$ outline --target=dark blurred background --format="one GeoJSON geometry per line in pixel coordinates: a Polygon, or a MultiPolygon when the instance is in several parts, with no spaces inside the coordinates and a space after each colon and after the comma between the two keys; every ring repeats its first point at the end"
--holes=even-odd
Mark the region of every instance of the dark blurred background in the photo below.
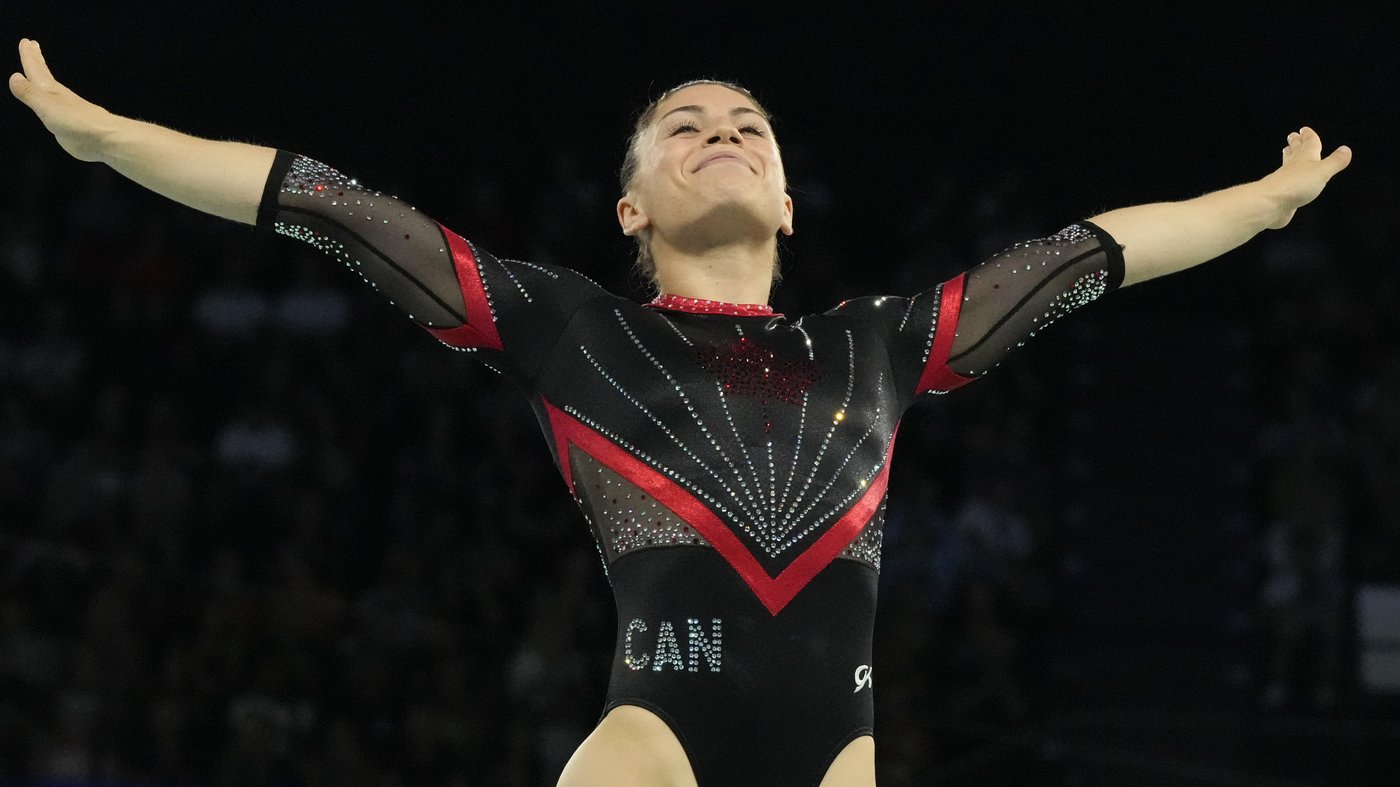
{"type": "MultiPolygon", "coordinates": [[[[1038,339],[977,385],[920,403],[905,417],[894,466],[877,635],[879,772],[881,785],[1393,785],[1400,762],[1400,298],[1395,91],[1400,25],[1386,4],[1150,6],[1041,3],[1030,9],[941,2],[917,9],[688,6],[289,4],[254,1],[216,5],[9,2],[0,11],[0,39],[38,38],[59,79],[108,109],[207,137],[247,140],[303,152],[397,195],[497,253],[573,266],[616,291],[645,297],[615,223],[616,175],[633,112],[665,86],[705,75],[746,83],[774,111],[798,210],[775,306],[798,315],[865,293],[914,293],[1005,247],[1113,206],[1189,197],[1269,173],[1289,131],[1305,123],[1355,150],[1354,165],[1290,225],[1206,266],[1112,295],[1038,339]]],[[[99,166],[68,160],[23,106],[6,98],[0,136],[0,782],[42,784],[548,785],[599,714],[616,623],[603,573],[522,397],[493,374],[433,341],[339,266],[301,245],[164,203],[99,166]]]]}

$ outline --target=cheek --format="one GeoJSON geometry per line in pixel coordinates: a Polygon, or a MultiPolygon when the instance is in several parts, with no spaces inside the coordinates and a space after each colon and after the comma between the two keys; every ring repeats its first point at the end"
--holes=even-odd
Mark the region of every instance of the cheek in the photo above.
{"type": "Polygon", "coordinates": [[[662,145],[658,145],[643,152],[639,159],[639,166],[636,180],[643,189],[654,192],[659,188],[664,190],[665,184],[673,180],[680,164],[681,154],[662,145]]]}

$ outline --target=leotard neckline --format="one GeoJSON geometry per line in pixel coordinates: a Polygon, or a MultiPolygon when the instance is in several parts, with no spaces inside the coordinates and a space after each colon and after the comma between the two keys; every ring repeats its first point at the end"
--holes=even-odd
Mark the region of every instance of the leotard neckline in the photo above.
{"type": "Polygon", "coordinates": [[[670,294],[661,294],[646,305],[655,308],[701,314],[721,314],[735,316],[783,316],[774,312],[772,306],[765,304],[749,304],[733,303],[697,298],[691,298],[670,294]]]}

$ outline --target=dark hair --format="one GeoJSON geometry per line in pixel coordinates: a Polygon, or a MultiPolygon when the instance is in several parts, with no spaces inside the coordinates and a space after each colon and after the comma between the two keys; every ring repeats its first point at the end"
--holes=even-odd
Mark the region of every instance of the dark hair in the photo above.
{"type": "MultiPolygon", "coordinates": [[[[633,131],[628,140],[623,162],[619,175],[621,188],[624,195],[629,191],[639,165],[637,147],[639,140],[652,123],[661,104],[678,91],[696,85],[717,85],[734,91],[749,99],[771,125],[772,117],[753,94],[743,86],[729,81],[716,79],[696,79],[673,86],[648,103],[637,115],[633,131]]],[[[637,245],[637,256],[634,268],[637,273],[650,283],[653,289],[658,289],[655,262],[650,252],[648,232],[644,230],[636,235],[634,239],[637,245]]],[[[773,272],[773,284],[778,283],[781,279],[778,261],[775,257],[773,272]]]]}

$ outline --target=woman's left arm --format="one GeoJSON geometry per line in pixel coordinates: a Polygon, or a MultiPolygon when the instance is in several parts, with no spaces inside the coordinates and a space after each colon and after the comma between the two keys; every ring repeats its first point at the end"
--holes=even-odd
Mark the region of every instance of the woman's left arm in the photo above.
{"type": "Polygon", "coordinates": [[[1110,234],[1123,248],[1125,286],[1195,266],[1238,247],[1264,229],[1279,229],[1288,223],[1297,209],[1315,200],[1330,179],[1350,163],[1353,151],[1343,145],[1323,159],[1321,139],[1313,129],[1305,127],[1289,135],[1281,166],[1264,178],[1179,202],[1154,203],[1113,210],[1088,219],[1110,234]]]}

